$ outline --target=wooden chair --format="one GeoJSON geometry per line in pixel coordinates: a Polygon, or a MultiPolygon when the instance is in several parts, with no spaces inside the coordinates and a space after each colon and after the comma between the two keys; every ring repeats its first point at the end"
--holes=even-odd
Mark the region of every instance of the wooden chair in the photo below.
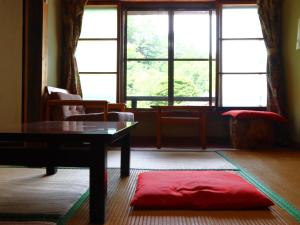
{"type": "Polygon", "coordinates": [[[45,117],[46,120],[52,120],[93,121],[134,121],[134,114],[130,112],[125,112],[125,104],[122,103],[110,104],[106,101],[100,100],[84,100],[80,97],[82,96],[70,94],[67,90],[55,87],[47,86],[45,92],[45,100],[46,104],[45,117]]]}
{"type": "Polygon", "coordinates": [[[199,138],[200,144],[204,150],[206,147],[206,113],[209,109],[209,107],[195,106],[152,106],[152,108],[156,109],[156,144],[158,149],[161,148],[161,132],[162,126],[166,124],[173,125],[198,125],[199,129],[199,138]]]}

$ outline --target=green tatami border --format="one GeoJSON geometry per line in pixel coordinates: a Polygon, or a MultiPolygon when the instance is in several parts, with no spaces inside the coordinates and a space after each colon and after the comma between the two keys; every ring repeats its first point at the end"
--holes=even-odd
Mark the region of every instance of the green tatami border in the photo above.
{"type": "Polygon", "coordinates": [[[56,223],[58,224],[56,225],[65,225],[65,224],[75,213],[82,205],[85,202],[89,195],[89,188],[76,202],[68,211],[65,215],[60,218],[59,219],[56,223]]]}

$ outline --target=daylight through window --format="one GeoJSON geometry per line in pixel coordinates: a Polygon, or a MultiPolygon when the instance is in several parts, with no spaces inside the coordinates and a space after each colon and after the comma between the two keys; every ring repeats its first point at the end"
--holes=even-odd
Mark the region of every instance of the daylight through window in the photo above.
{"type": "Polygon", "coordinates": [[[129,108],[149,108],[153,105],[189,105],[239,107],[265,107],[267,102],[267,55],[256,6],[244,5],[223,5],[218,14],[212,6],[204,8],[199,5],[186,9],[173,6],[161,8],[150,7],[134,8],[127,7],[118,9],[118,6],[89,5],[85,8],[80,39],[77,48],[76,55],[84,99],[99,99],[114,102],[118,100],[124,100],[129,108]],[[120,17],[117,16],[120,9],[120,17]]]}

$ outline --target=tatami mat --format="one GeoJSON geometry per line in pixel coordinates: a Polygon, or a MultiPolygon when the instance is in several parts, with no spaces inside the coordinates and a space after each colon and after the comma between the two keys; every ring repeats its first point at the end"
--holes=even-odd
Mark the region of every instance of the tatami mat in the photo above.
{"type": "Polygon", "coordinates": [[[286,150],[276,151],[250,150],[242,150],[238,151],[226,151],[222,152],[225,156],[232,160],[244,168],[249,172],[254,175],[259,179],[264,181],[265,184],[271,187],[273,191],[274,191],[294,205],[300,210],[300,177],[299,173],[300,159],[300,151],[290,151],[286,150]]]}
{"type": "MultiPolygon", "coordinates": [[[[291,224],[282,217],[280,213],[281,210],[276,205],[269,210],[251,210],[229,211],[204,211],[182,210],[167,210],[161,211],[157,210],[134,210],[130,206],[130,201],[134,194],[137,176],[143,170],[131,170],[130,177],[121,179],[119,176],[119,169],[109,169],[109,179],[107,201],[107,210],[106,225],[186,225],[225,225],[229,224],[254,225],[276,225],[291,224]]],[[[70,225],[85,225],[89,224],[88,219],[88,201],[86,201],[81,208],[71,219],[67,224],[70,225]]]]}
{"type": "Polygon", "coordinates": [[[65,215],[68,211],[89,188],[89,171],[86,169],[59,169],[55,175],[49,176],[45,176],[45,169],[18,167],[20,168],[2,167],[0,169],[0,218],[5,218],[10,217],[19,219],[42,218],[50,218],[55,219],[65,215]]]}
{"type": "MultiPolygon", "coordinates": [[[[120,179],[120,170],[118,169],[108,169],[108,185],[106,225],[202,225],[272,225],[281,225],[285,224],[289,225],[298,224],[287,212],[278,206],[273,206],[268,210],[215,211],[171,210],[158,211],[154,210],[133,210],[129,204],[135,190],[136,180],[139,173],[147,170],[131,169],[131,175],[127,178],[120,179]]],[[[272,152],[268,153],[252,152],[238,154],[238,150],[231,154],[226,154],[229,156],[247,169],[261,180],[265,182],[273,189],[279,192],[285,190],[295,187],[295,183],[293,178],[289,180],[291,171],[297,171],[299,155],[292,154],[288,155],[280,154],[272,158],[272,152]],[[289,166],[289,170],[284,168],[289,166]],[[282,181],[286,182],[284,185],[282,181]]],[[[88,170],[84,170],[84,174],[77,174],[73,171],[69,174],[59,171],[55,176],[43,177],[45,170],[43,169],[36,173],[28,173],[25,168],[19,168],[22,172],[15,172],[17,179],[11,179],[9,175],[0,171],[0,177],[3,176],[11,180],[13,185],[19,185],[27,182],[32,183],[32,187],[25,187],[30,190],[28,196],[31,196],[30,191],[34,192],[36,188],[33,181],[48,178],[52,179],[57,175],[61,176],[61,180],[57,186],[56,191],[68,191],[68,189],[77,188],[76,181],[73,185],[69,182],[75,182],[77,178],[82,178],[88,186],[88,181],[84,179],[88,179],[88,170]],[[62,183],[67,184],[67,188],[62,188],[62,183]]],[[[142,155],[137,154],[133,156],[137,151],[132,151],[131,164],[139,167],[142,162],[149,162],[151,165],[156,164],[155,169],[159,169],[162,165],[159,158],[164,157],[164,153],[152,154],[148,156],[145,150],[142,155]],[[138,159],[140,164],[134,164],[138,159]]],[[[87,199],[66,224],[69,225],[89,225],[89,202],[87,199]]],[[[55,225],[51,222],[36,221],[32,222],[9,222],[1,221],[0,225],[55,225]]],[[[167,163],[166,168],[182,168],[181,163],[177,162],[186,157],[188,152],[181,153],[179,152],[171,163],[167,163]]],[[[44,206],[54,205],[60,207],[64,200],[59,198],[64,196],[59,194],[57,196],[58,203],[48,205],[50,201],[46,199],[40,201],[44,206]]],[[[216,160],[209,163],[210,167],[200,167],[200,169],[215,169],[220,161],[216,160]]],[[[206,154],[200,154],[193,166],[202,164],[201,160],[209,160],[203,156],[206,154]]],[[[297,195],[299,189],[297,187],[292,193],[291,197],[297,195]]],[[[114,155],[115,164],[119,162],[118,154],[114,155]]],[[[0,189],[1,193],[9,197],[8,192],[0,189]]],[[[30,201],[34,198],[28,198],[27,206],[31,205],[30,201]]],[[[290,198],[288,192],[282,197],[290,198]]],[[[45,184],[41,186],[48,190],[48,185],[45,184]]],[[[216,153],[210,155],[217,159],[222,156],[215,157],[216,153]]],[[[170,155],[166,155],[165,161],[167,161],[170,155]]],[[[109,166],[114,166],[119,167],[119,165],[109,164],[109,166]]],[[[188,164],[191,162],[186,160],[184,164],[188,164]]],[[[17,194],[22,197],[22,191],[17,194]]],[[[0,188],[2,188],[2,183],[0,183],[0,188]]],[[[8,185],[5,189],[10,189],[8,185]]],[[[50,194],[56,193],[48,191],[50,194]]],[[[19,207],[17,202],[15,206],[19,207]]],[[[53,181],[49,183],[57,183],[53,181]]],[[[120,152],[117,151],[112,154],[120,152]]]]}
{"type": "MultiPolygon", "coordinates": [[[[130,169],[145,169],[176,170],[199,170],[203,169],[218,170],[233,170],[237,168],[215,152],[206,152],[202,151],[194,152],[158,151],[132,151],[131,156],[130,169]]],[[[107,164],[108,168],[120,168],[120,151],[108,151],[108,157],[107,164]]]]}

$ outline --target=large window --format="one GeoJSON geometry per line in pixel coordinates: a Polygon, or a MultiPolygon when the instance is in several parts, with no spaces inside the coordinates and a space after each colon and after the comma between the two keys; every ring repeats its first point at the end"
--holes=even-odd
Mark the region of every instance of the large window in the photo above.
{"type": "Polygon", "coordinates": [[[81,34],[80,37],[76,52],[76,56],[82,89],[83,95],[83,99],[96,99],[107,100],[110,102],[116,102],[117,90],[117,47],[118,43],[117,32],[117,7],[87,6],[85,9],[83,18],[81,34]]]}
{"type": "Polygon", "coordinates": [[[127,28],[125,48],[126,56],[125,60],[126,84],[126,94],[127,106],[135,108],[148,108],[152,105],[210,105],[214,104],[215,88],[215,46],[216,40],[211,37],[215,36],[215,12],[211,10],[207,10],[179,11],[175,10],[157,11],[132,11],[128,10],[126,16],[126,28],[127,28]]]}
{"type": "Polygon", "coordinates": [[[199,5],[186,8],[169,5],[163,8],[153,6],[140,8],[120,7],[120,16],[118,16],[118,6],[87,6],[84,13],[82,30],[76,53],[84,99],[99,99],[111,101],[124,100],[129,108],[149,108],[153,105],[190,105],[240,107],[265,107],[267,100],[267,55],[256,6],[244,5],[223,5],[218,14],[212,5],[205,8],[199,5]],[[119,36],[117,30],[121,31],[119,36]]]}
{"type": "Polygon", "coordinates": [[[257,7],[232,6],[228,7],[224,6],[222,10],[222,19],[221,48],[222,56],[221,54],[220,67],[221,69],[219,74],[221,83],[220,88],[221,92],[221,106],[266,106],[267,98],[267,83],[266,79],[267,57],[266,49],[257,12],[257,7]]]}

